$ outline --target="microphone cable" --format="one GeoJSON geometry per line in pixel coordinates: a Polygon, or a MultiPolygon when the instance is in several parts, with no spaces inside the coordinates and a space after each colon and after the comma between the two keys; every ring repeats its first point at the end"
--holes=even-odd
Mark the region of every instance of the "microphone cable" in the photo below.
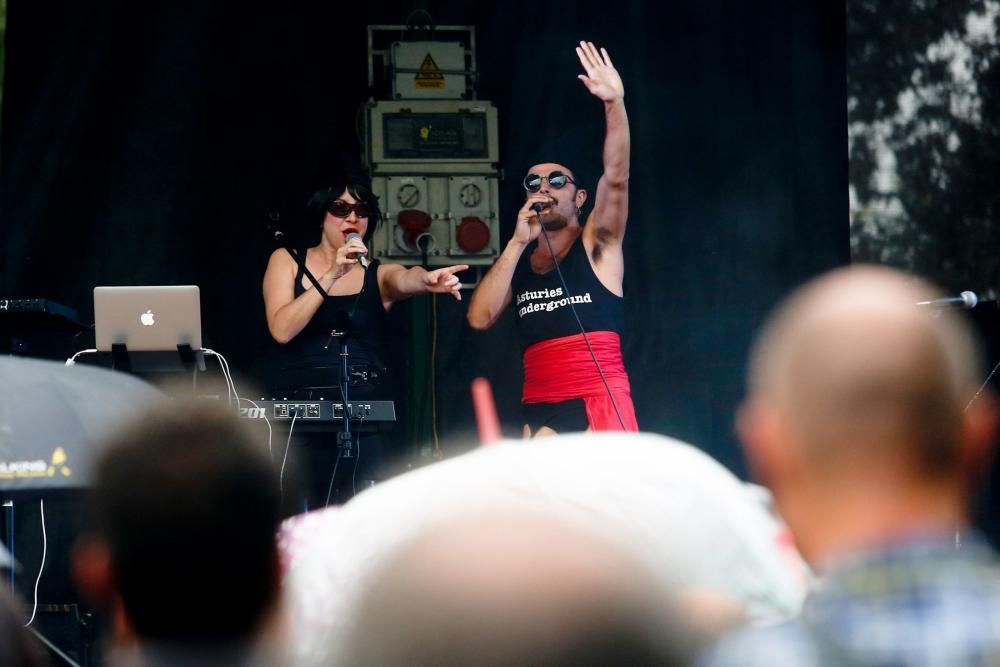
{"type": "Polygon", "coordinates": [[[1000,368],[1000,361],[993,368],[986,379],[972,397],[963,410],[963,412],[967,412],[972,405],[977,401],[994,376],[1000,368]]]}
{"type": "Polygon", "coordinates": [[[338,451],[332,471],[326,496],[324,507],[328,507],[330,504],[337,471],[343,455],[343,447],[337,447],[338,451]]]}
{"type": "Polygon", "coordinates": [[[573,301],[573,296],[568,287],[560,267],[560,262],[556,261],[552,245],[544,225],[541,225],[541,231],[554,262],[556,271],[567,298],[568,303],[592,358],[601,378],[603,384],[614,409],[616,416],[623,431],[627,431],[617,403],[607,381],[606,377],[593,349],[573,301]]]}

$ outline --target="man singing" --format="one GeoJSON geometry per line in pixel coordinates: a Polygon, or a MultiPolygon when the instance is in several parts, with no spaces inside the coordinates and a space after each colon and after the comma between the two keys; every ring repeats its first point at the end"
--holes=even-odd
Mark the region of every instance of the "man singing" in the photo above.
{"type": "Polygon", "coordinates": [[[578,217],[589,194],[566,165],[550,162],[534,165],[524,179],[526,199],[520,210],[511,240],[472,296],[467,315],[470,325],[477,330],[489,329],[512,300],[516,309],[519,337],[523,349],[525,437],[586,430],[638,430],[620,346],[624,318],[623,293],[624,262],[622,244],[627,221],[630,136],[624,101],[624,85],[605,48],[599,50],[588,41],[575,48],[585,73],[577,76],[591,93],[605,104],[606,132],[603,149],[603,174],[599,180],[594,207],[584,226],[578,217]]]}

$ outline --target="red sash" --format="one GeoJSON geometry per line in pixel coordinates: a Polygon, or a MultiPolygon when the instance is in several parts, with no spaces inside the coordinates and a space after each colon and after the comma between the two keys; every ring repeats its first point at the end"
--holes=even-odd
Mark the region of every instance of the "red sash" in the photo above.
{"type": "Polygon", "coordinates": [[[639,431],[630,394],[630,382],[621,357],[620,339],[617,333],[606,331],[588,332],[586,336],[603,372],[614,401],[609,396],[582,334],[545,340],[526,348],[523,357],[525,383],[522,396],[523,403],[551,403],[580,398],[584,401],[591,430],[622,430],[619,413],[627,431],[639,431]]]}

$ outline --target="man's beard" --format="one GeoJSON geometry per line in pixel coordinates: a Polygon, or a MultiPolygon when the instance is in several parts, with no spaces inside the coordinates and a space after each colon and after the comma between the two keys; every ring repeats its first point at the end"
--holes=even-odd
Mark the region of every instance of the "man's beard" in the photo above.
{"type": "Polygon", "coordinates": [[[556,231],[568,226],[568,219],[559,212],[555,210],[553,210],[544,215],[544,217],[541,221],[543,228],[547,231],[556,231]]]}

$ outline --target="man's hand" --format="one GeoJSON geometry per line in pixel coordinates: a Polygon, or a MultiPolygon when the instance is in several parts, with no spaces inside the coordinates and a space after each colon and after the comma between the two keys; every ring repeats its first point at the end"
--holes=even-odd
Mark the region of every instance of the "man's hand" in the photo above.
{"type": "Polygon", "coordinates": [[[427,272],[423,278],[427,291],[433,293],[449,293],[461,302],[460,283],[459,278],[453,274],[468,269],[470,265],[455,265],[427,272]]]}
{"type": "Polygon", "coordinates": [[[620,76],[614,67],[606,50],[602,47],[599,52],[593,43],[581,41],[580,46],[575,49],[586,74],[577,75],[591,94],[608,104],[623,100],[624,96],[624,87],[620,76]]]}
{"type": "Polygon", "coordinates": [[[547,207],[553,204],[553,200],[549,196],[539,192],[529,195],[519,212],[512,237],[512,241],[525,245],[537,239],[541,231],[541,224],[537,213],[531,207],[539,202],[547,207]]]}

